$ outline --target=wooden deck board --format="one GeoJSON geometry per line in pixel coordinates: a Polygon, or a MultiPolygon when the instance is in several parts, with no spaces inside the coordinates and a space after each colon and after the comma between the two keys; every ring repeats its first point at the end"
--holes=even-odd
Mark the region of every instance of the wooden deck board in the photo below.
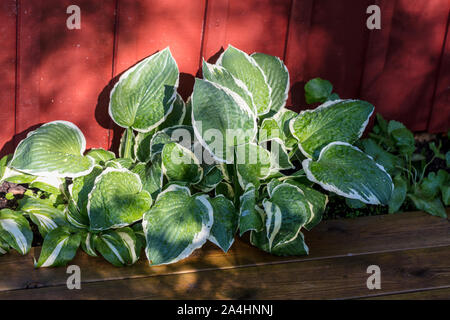
{"type": "Polygon", "coordinates": [[[166,266],[149,267],[144,256],[136,265],[125,268],[115,268],[101,258],[89,257],[80,251],[72,264],[80,265],[82,274],[82,290],[69,291],[66,287],[66,268],[46,268],[35,270],[33,266],[33,257],[38,258],[39,248],[33,248],[30,255],[23,257],[13,253],[0,258],[0,274],[8,274],[6,278],[0,279],[0,299],[29,298],[126,298],[279,298],[356,298],[370,295],[393,294],[450,286],[450,224],[448,220],[432,217],[421,212],[340,220],[324,221],[312,231],[304,234],[312,253],[306,257],[275,257],[263,252],[240,240],[235,243],[228,254],[224,254],[212,244],[208,244],[189,258],[179,263],[166,266]],[[388,279],[384,274],[382,264],[382,282],[386,287],[372,293],[365,286],[367,265],[385,262],[388,279]],[[280,284],[275,289],[274,281],[280,284]],[[427,278],[432,273],[432,279],[427,278]],[[259,290],[249,290],[253,287],[259,290]]]}

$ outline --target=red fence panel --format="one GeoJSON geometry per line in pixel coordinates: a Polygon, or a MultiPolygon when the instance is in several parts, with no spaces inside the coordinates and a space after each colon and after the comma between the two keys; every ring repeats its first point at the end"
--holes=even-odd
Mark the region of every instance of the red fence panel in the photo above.
{"type": "Polygon", "coordinates": [[[181,71],[179,91],[185,99],[190,94],[203,57],[213,60],[229,43],[249,53],[256,51],[269,53],[284,59],[289,69],[291,78],[290,104],[297,110],[305,108],[302,85],[311,78],[320,77],[330,80],[339,94],[345,98],[362,98],[371,102],[388,118],[402,121],[413,130],[427,130],[434,132],[448,130],[450,119],[450,44],[448,30],[450,4],[449,0],[276,0],[158,0],[139,1],[117,0],[4,0],[0,5],[0,38],[2,45],[0,60],[3,72],[0,81],[0,93],[4,107],[0,109],[0,122],[1,155],[12,151],[12,147],[29,131],[42,123],[58,119],[71,120],[85,132],[89,147],[109,147],[118,141],[120,130],[112,124],[107,112],[110,90],[120,74],[140,60],[169,45],[181,71]],[[367,7],[373,4],[381,6],[382,30],[368,30],[366,26],[367,7]],[[66,26],[68,5],[78,5],[81,10],[81,30],[69,30],[66,26]]]}
{"type": "Polygon", "coordinates": [[[14,145],[13,139],[15,127],[15,98],[16,54],[16,0],[5,0],[0,3],[0,42],[2,46],[0,53],[0,62],[2,73],[0,80],[0,100],[2,104],[0,108],[0,155],[2,156],[13,151],[14,145]]]}
{"type": "Polygon", "coordinates": [[[418,0],[414,1],[406,0],[398,0],[393,3],[391,0],[382,0],[380,6],[384,9],[385,19],[393,19],[382,26],[382,30],[373,32],[374,34],[369,45],[368,55],[365,63],[367,67],[363,81],[363,88],[361,96],[375,105],[377,111],[382,113],[386,118],[402,121],[411,129],[417,131],[426,130],[432,107],[432,100],[446,27],[450,8],[450,2],[446,0],[418,0]]]}
{"type": "Polygon", "coordinates": [[[19,6],[18,81],[18,91],[16,115],[16,143],[30,130],[43,123],[54,120],[70,120],[81,128],[87,140],[87,147],[108,147],[108,128],[101,125],[106,114],[101,114],[96,117],[97,98],[110,79],[111,73],[114,31],[114,0],[91,1],[87,0],[20,0],[19,6]],[[69,5],[78,5],[81,10],[81,29],[68,29],[65,22],[69,16],[66,11],[69,5]]]}

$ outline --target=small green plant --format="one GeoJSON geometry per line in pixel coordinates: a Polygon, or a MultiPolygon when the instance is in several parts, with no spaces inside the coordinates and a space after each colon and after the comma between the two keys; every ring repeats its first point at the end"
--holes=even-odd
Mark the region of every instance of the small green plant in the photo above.
{"type": "Polygon", "coordinates": [[[441,169],[437,172],[429,172],[427,175],[427,169],[436,158],[446,161],[447,171],[450,166],[450,150],[445,154],[441,153],[442,145],[436,146],[434,142],[429,142],[429,147],[433,152],[433,157],[427,162],[424,154],[417,151],[413,134],[401,123],[393,120],[388,122],[379,114],[377,114],[375,126],[367,139],[362,139],[358,144],[366,153],[370,155],[387,170],[388,173],[393,176],[394,186],[394,190],[391,198],[388,204],[390,213],[398,212],[409,199],[416,209],[425,211],[435,216],[446,218],[447,216],[444,206],[450,205],[450,176],[446,170],[441,169]]]}
{"type": "Polygon", "coordinates": [[[120,145],[118,158],[111,152],[101,149],[86,150],[85,138],[79,129],[70,122],[58,121],[47,123],[31,133],[19,144],[13,156],[2,159],[2,180],[15,180],[29,185],[31,191],[20,200],[16,211],[5,209],[0,212],[0,246],[4,252],[11,246],[24,254],[30,249],[32,236],[27,217],[38,226],[44,240],[37,267],[64,265],[73,258],[79,246],[89,255],[100,255],[116,266],[135,264],[143,247],[151,265],[174,263],[186,257],[209,240],[226,252],[231,246],[237,233],[251,232],[251,243],[261,249],[276,255],[299,255],[309,253],[301,229],[309,230],[320,222],[327,203],[327,196],[321,192],[321,188],[348,198],[371,204],[388,204],[393,188],[391,177],[379,163],[353,145],[361,136],[374,109],[370,103],[357,100],[340,100],[324,80],[314,79],[305,86],[307,101],[324,103],[315,109],[297,113],[285,108],[289,86],[289,72],[281,59],[261,53],[247,54],[229,45],[215,65],[203,61],[203,79],[196,79],[192,95],[186,103],[177,93],[179,70],[170,52],[166,49],[143,60],[123,74],[111,92],[109,112],[114,122],[125,129],[120,145]]]}

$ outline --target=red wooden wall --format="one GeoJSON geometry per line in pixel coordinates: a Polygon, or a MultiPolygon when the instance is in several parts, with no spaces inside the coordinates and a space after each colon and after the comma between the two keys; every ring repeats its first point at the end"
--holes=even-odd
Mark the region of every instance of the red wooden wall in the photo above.
{"type": "Polygon", "coordinates": [[[90,146],[109,148],[117,142],[118,132],[107,115],[109,91],[121,73],[141,59],[169,45],[177,61],[181,74],[179,91],[185,98],[189,95],[200,66],[202,57],[213,60],[230,43],[248,52],[260,51],[278,56],[286,61],[291,77],[291,89],[289,103],[297,111],[304,108],[303,85],[309,79],[317,76],[330,80],[343,98],[360,98],[370,101],[386,118],[400,120],[413,130],[436,132],[449,130],[450,124],[450,47],[449,22],[450,0],[183,0],[1,0],[0,5],[0,64],[2,68],[0,79],[0,155],[11,152],[16,144],[31,130],[42,123],[58,119],[73,121],[82,129],[90,146]],[[367,30],[366,25],[366,9],[372,3],[381,7],[382,30],[367,30]],[[81,8],[81,30],[67,30],[66,25],[66,8],[73,3],[81,8]]]}

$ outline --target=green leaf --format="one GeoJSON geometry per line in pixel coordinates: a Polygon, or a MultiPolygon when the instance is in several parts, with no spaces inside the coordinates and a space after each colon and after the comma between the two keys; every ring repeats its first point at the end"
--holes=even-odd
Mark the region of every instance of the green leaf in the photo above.
{"type": "Polygon", "coordinates": [[[446,166],[449,167],[450,167],[450,151],[448,151],[445,155],[446,162],[446,166]]]}
{"type": "Polygon", "coordinates": [[[327,102],[313,110],[306,110],[301,112],[295,119],[290,121],[290,128],[291,132],[298,140],[298,145],[300,150],[306,157],[311,158],[317,156],[321,149],[332,142],[339,141],[346,142],[352,144],[360,138],[365,128],[374,109],[372,105],[364,101],[356,100],[338,100],[327,102]]]}
{"type": "Polygon", "coordinates": [[[212,242],[221,248],[225,253],[230,248],[234,241],[234,237],[237,231],[238,225],[239,215],[236,211],[232,201],[226,198],[222,195],[212,198],[208,198],[209,201],[213,209],[214,217],[214,221],[208,240],[212,242]]]}
{"type": "Polygon", "coordinates": [[[193,152],[176,143],[172,142],[164,145],[162,153],[162,169],[164,173],[170,181],[181,181],[188,182],[192,184],[195,184],[201,181],[203,174],[203,170],[198,160],[193,152]]]}
{"type": "Polygon", "coordinates": [[[257,247],[262,250],[278,256],[294,256],[309,255],[309,249],[304,240],[304,235],[300,231],[294,240],[290,242],[280,244],[273,248],[269,249],[269,241],[266,234],[267,233],[265,228],[262,232],[256,232],[252,231],[250,239],[251,244],[257,247]]]}
{"type": "Polygon", "coordinates": [[[150,208],[152,201],[150,194],[142,188],[142,184],[138,175],[125,169],[120,169],[108,168],[99,175],[95,180],[94,186],[88,197],[88,202],[87,209],[90,222],[90,230],[95,231],[106,230],[112,228],[124,227],[141,219],[144,213],[150,208]]]}
{"type": "Polygon", "coordinates": [[[61,194],[62,192],[63,185],[64,181],[63,179],[51,176],[40,176],[35,179],[29,183],[29,188],[36,188],[41,190],[45,192],[51,193],[57,195],[61,194]]]}
{"type": "Polygon", "coordinates": [[[89,173],[95,164],[93,158],[82,156],[85,150],[86,144],[85,138],[79,128],[70,122],[64,121],[54,121],[45,124],[34,131],[30,132],[26,138],[20,142],[10,163],[11,167],[17,170],[34,175],[60,177],[78,177],[89,173]]]}
{"type": "Polygon", "coordinates": [[[128,158],[116,158],[118,159],[114,159],[108,160],[105,164],[105,168],[110,168],[123,169],[121,168],[127,169],[131,169],[134,165],[134,163],[132,159],[128,158]]]}
{"type": "Polygon", "coordinates": [[[190,192],[188,188],[175,185],[171,185],[166,190],[159,194],[157,199],[153,207],[145,213],[143,221],[143,227],[147,242],[146,253],[148,259],[151,265],[167,264],[176,262],[187,257],[196,249],[201,247],[206,241],[209,236],[211,228],[213,224],[213,209],[205,195],[197,195],[191,196],[190,192]]]}
{"type": "Polygon", "coordinates": [[[11,154],[10,154],[3,156],[0,160],[0,181],[1,181],[5,180],[3,178],[5,173],[8,168],[7,166],[10,161],[11,160],[13,155],[11,154]]]}
{"type": "Polygon", "coordinates": [[[115,155],[113,152],[105,150],[101,148],[94,148],[87,152],[86,156],[89,156],[94,159],[95,163],[101,166],[104,166],[107,161],[113,159],[115,159],[115,155]]]}
{"type": "Polygon", "coordinates": [[[227,88],[236,93],[245,101],[255,115],[257,114],[256,107],[253,100],[252,93],[248,89],[246,85],[240,80],[236,78],[226,69],[220,66],[207,63],[204,59],[202,68],[203,74],[203,79],[213,82],[227,88]]]}
{"type": "Polygon", "coordinates": [[[126,128],[132,128],[137,131],[142,132],[147,132],[155,128],[165,120],[173,109],[173,104],[175,100],[179,74],[178,67],[168,47],[167,48],[143,60],[122,74],[119,80],[111,92],[111,97],[109,107],[109,113],[114,122],[120,126],[126,128]]]}
{"type": "Polygon", "coordinates": [[[270,141],[270,150],[271,164],[271,168],[272,172],[281,170],[285,170],[294,168],[294,166],[290,160],[288,151],[284,144],[282,140],[278,139],[274,139],[270,141]]]}
{"type": "Polygon", "coordinates": [[[151,140],[155,133],[154,129],[151,131],[145,133],[139,132],[138,132],[135,137],[135,141],[134,146],[135,147],[134,152],[137,161],[143,162],[147,162],[151,160],[150,153],[150,146],[151,140]]]}
{"type": "Polygon", "coordinates": [[[25,197],[19,201],[19,205],[18,210],[19,210],[28,214],[33,223],[35,223],[38,227],[40,234],[44,237],[51,231],[59,227],[68,227],[68,222],[64,212],[56,208],[48,201],[41,199],[29,197],[25,197]]]}
{"type": "Polygon", "coordinates": [[[317,183],[327,190],[348,198],[356,199],[368,204],[387,204],[391,196],[393,188],[392,180],[388,173],[380,165],[373,161],[371,157],[365,154],[357,148],[347,143],[341,142],[334,142],[323,148],[317,161],[313,161],[309,159],[304,160],[302,164],[309,180],[317,183]]]}
{"type": "Polygon", "coordinates": [[[164,129],[155,133],[151,139],[150,144],[150,157],[152,161],[156,158],[155,157],[161,154],[165,144],[173,142],[179,143],[179,144],[188,149],[190,149],[194,141],[194,137],[193,128],[189,126],[181,125],[179,126],[175,126],[164,129]]]}
{"type": "Polygon", "coordinates": [[[333,86],[329,81],[320,78],[316,78],[307,82],[304,87],[305,91],[305,97],[307,104],[311,104],[319,102],[320,103],[327,101],[332,92],[333,86]]]}
{"type": "Polygon", "coordinates": [[[163,175],[160,161],[155,161],[152,163],[138,163],[131,171],[138,174],[141,180],[143,186],[143,190],[145,190],[151,195],[154,200],[160,191],[161,191],[163,183],[163,175]]]}
{"type": "Polygon", "coordinates": [[[28,221],[19,212],[15,212],[9,209],[2,209],[0,212],[0,236],[8,245],[16,250],[23,255],[27,254],[30,250],[33,237],[33,234],[30,228],[28,221]]]}
{"type": "Polygon", "coordinates": [[[81,246],[84,252],[91,256],[96,257],[98,256],[96,251],[95,248],[95,240],[98,236],[97,234],[89,232],[83,232],[82,235],[81,242],[81,246]]]}
{"type": "Polygon", "coordinates": [[[389,209],[389,213],[393,213],[398,212],[398,211],[404,202],[406,198],[407,190],[407,183],[405,179],[400,175],[398,175],[393,178],[394,187],[391,198],[388,203],[389,209]]]}
{"type": "Polygon", "coordinates": [[[49,267],[64,266],[74,258],[81,241],[81,234],[73,234],[61,228],[50,231],[45,237],[39,259],[35,264],[35,268],[44,267],[49,267]]]}
{"type": "Polygon", "coordinates": [[[269,151],[254,143],[251,143],[242,145],[236,147],[236,165],[239,183],[244,190],[248,184],[253,184],[257,189],[260,184],[260,180],[266,179],[270,173],[271,165],[271,155],[269,151]]]}
{"type": "Polygon", "coordinates": [[[203,177],[202,179],[195,187],[200,190],[204,192],[209,192],[211,191],[223,180],[224,176],[222,170],[216,165],[203,165],[203,177]]]}
{"type": "Polygon", "coordinates": [[[363,147],[363,151],[372,157],[374,161],[378,163],[384,167],[389,174],[394,174],[397,170],[396,166],[401,166],[401,160],[396,156],[386,151],[377,144],[374,140],[370,139],[362,139],[361,143],[363,147]]]}
{"type": "Polygon", "coordinates": [[[215,190],[215,194],[216,196],[223,195],[228,199],[233,200],[234,198],[234,191],[232,186],[228,183],[224,181],[222,181],[216,186],[215,190]]]}
{"type": "Polygon", "coordinates": [[[262,70],[265,75],[266,79],[271,90],[270,91],[271,103],[270,110],[276,112],[285,106],[288,97],[289,87],[289,73],[287,69],[282,60],[277,57],[261,53],[253,53],[251,56],[257,63],[262,70]]]}
{"type": "Polygon", "coordinates": [[[182,124],[186,115],[186,109],[185,104],[181,96],[177,93],[176,92],[176,97],[174,102],[173,104],[173,108],[172,110],[165,120],[160,126],[159,128],[161,129],[175,126],[179,125],[183,125],[182,124]]]}
{"type": "Polygon", "coordinates": [[[126,154],[127,150],[128,147],[131,152],[130,156],[129,154],[130,159],[134,160],[136,158],[135,153],[135,146],[136,138],[134,132],[131,130],[125,130],[122,134],[119,147],[119,157],[122,158],[127,158],[126,154]],[[130,135],[131,137],[128,136],[130,135]]]}
{"type": "Polygon", "coordinates": [[[234,77],[243,82],[251,93],[258,115],[262,115],[269,112],[271,104],[271,90],[267,81],[267,79],[264,73],[255,60],[250,56],[244,52],[230,45],[222,54],[217,61],[217,65],[221,66],[228,70],[234,77]]]}
{"type": "Polygon", "coordinates": [[[67,213],[67,218],[71,224],[79,228],[85,228],[89,227],[89,218],[87,209],[88,201],[88,197],[94,186],[95,180],[103,171],[103,167],[96,165],[91,172],[87,175],[80,177],[74,179],[72,184],[68,188],[70,196],[67,213]]]}
{"type": "Polygon", "coordinates": [[[423,196],[414,194],[408,194],[408,196],[413,202],[415,206],[418,210],[422,210],[434,216],[442,217],[443,218],[447,218],[447,214],[445,209],[440,199],[436,197],[431,199],[425,198],[423,196]]]}
{"type": "Polygon", "coordinates": [[[388,133],[392,138],[396,146],[401,154],[411,156],[415,149],[415,142],[413,133],[405,127],[402,123],[392,120],[388,123],[388,133]]]}
{"type": "Polygon", "coordinates": [[[7,242],[0,237],[0,256],[5,254],[9,252],[10,247],[7,242]]]}
{"type": "Polygon", "coordinates": [[[263,204],[266,215],[266,221],[265,225],[267,238],[269,241],[269,250],[283,244],[294,241],[297,237],[301,229],[311,218],[311,211],[309,203],[303,191],[299,188],[290,184],[282,184],[277,186],[273,189],[269,199],[264,199],[263,204]]]}
{"type": "Polygon", "coordinates": [[[118,229],[116,230],[109,230],[97,236],[94,241],[96,250],[109,262],[115,266],[119,266],[132,265],[139,259],[140,245],[138,242],[133,230],[128,227],[118,229]]]}
{"type": "Polygon", "coordinates": [[[447,176],[445,171],[444,170],[440,170],[437,175],[435,172],[430,172],[427,177],[423,179],[417,190],[418,193],[424,198],[428,198],[430,199],[438,196],[441,186],[446,182],[447,176]]]}
{"type": "Polygon", "coordinates": [[[253,185],[249,184],[245,190],[245,191],[240,197],[240,206],[239,223],[240,237],[246,232],[251,230],[256,231],[262,230],[264,226],[262,217],[263,213],[262,209],[257,206],[256,199],[256,191],[253,185]]]}
{"type": "Polygon", "coordinates": [[[206,80],[196,79],[192,99],[192,118],[195,135],[205,149],[206,149],[213,155],[216,160],[221,162],[232,163],[234,156],[234,146],[254,141],[256,139],[257,129],[256,117],[242,98],[234,92],[226,88],[206,80]]]}

